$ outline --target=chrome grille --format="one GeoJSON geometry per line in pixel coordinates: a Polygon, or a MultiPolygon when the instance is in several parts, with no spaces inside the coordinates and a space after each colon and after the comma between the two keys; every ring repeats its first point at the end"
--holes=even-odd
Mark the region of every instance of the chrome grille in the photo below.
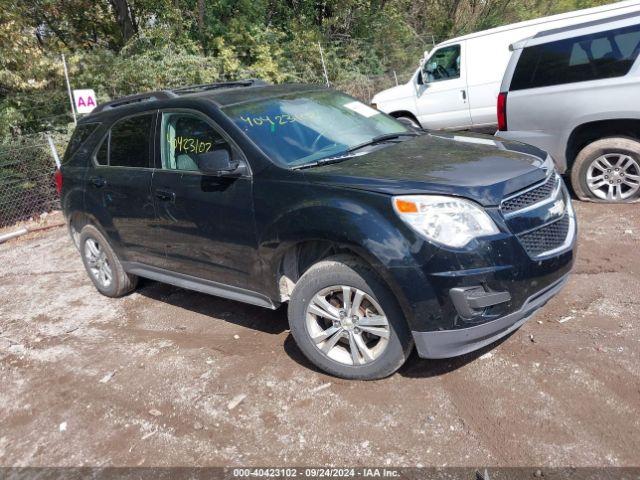
{"type": "Polygon", "coordinates": [[[502,202],[501,206],[502,212],[506,214],[513,213],[545,200],[550,197],[557,187],[559,180],[558,176],[556,174],[552,174],[544,183],[534,188],[514,196],[502,202]]]}
{"type": "Polygon", "coordinates": [[[542,227],[538,229],[518,236],[520,243],[531,257],[535,257],[560,247],[564,244],[567,239],[571,222],[568,214],[566,214],[558,220],[542,227]]]}

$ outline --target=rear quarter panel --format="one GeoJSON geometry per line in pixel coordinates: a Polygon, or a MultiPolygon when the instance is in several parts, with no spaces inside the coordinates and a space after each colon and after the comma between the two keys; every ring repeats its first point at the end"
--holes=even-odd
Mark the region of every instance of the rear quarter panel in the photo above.
{"type": "Polygon", "coordinates": [[[61,205],[64,216],[67,221],[76,213],[81,213],[85,211],[85,192],[87,173],[87,169],[90,163],[90,158],[96,141],[99,137],[100,126],[91,134],[70,159],[63,159],[61,170],[63,177],[63,184],[61,194],[61,205]]]}

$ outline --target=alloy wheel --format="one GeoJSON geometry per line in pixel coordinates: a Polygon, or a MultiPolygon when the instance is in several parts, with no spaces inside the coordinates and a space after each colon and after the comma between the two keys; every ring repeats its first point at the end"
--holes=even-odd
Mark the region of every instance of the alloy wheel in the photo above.
{"type": "Polygon", "coordinates": [[[356,366],[368,364],[376,360],[384,351],[388,344],[390,333],[389,321],[382,309],[372,296],[361,290],[349,286],[339,285],[326,288],[317,293],[308,304],[306,312],[306,322],[307,330],[315,346],[326,356],[339,363],[356,366]]]}
{"type": "Polygon", "coordinates": [[[90,237],[85,243],[84,252],[88,267],[91,274],[94,278],[102,287],[107,288],[111,285],[112,279],[112,271],[105,251],[101,248],[99,243],[90,237]]]}
{"type": "Polygon", "coordinates": [[[611,201],[628,199],[636,194],[640,188],[640,166],[636,160],[627,154],[617,153],[609,153],[601,156],[592,161],[587,171],[586,181],[590,192],[598,198],[611,201]]]}

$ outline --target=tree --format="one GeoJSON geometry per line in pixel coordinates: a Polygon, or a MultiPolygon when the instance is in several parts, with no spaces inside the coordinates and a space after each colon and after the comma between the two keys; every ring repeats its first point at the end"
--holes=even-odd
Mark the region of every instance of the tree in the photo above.
{"type": "Polygon", "coordinates": [[[117,25],[118,25],[122,39],[122,43],[125,44],[138,32],[138,26],[132,5],[126,0],[109,0],[114,10],[117,25]]]}

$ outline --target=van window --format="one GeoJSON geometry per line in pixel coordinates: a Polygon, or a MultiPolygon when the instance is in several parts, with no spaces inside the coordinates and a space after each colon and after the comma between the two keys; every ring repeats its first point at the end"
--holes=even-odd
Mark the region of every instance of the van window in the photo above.
{"type": "Polygon", "coordinates": [[[640,50],[640,25],[634,25],[629,27],[621,28],[525,48],[522,52],[515,70],[510,90],[517,90],[624,76],[628,73],[636,59],[640,50]]]}
{"type": "Polygon", "coordinates": [[[66,150],[63,159],[63,164],[67,163],[78,150],[84,143],[88,138],[96,129],[99,124],[97,123],[91,123],[87,124],[82,124],[78,125],[73,133],[66,150]]]}
{"type": "Polygon", "coordinates": [[[426,62],[423,69],[423,76],[426,81],[430,83],[446,80],[455,79],[460,77],[460,45],[454,45],[438,49],[426,62]]]}
{"type": "Polygon", "coordinates": [[[124,119],[118,122],[111,128],[110,141],[109,166],[116,166],[135,167],[142,168],[149,167],[151,152],[151,141],[152,129],[154,114],[146,114],[124,119]]]}
{"type": "Polygon", "coordinates": [[[197,154],[209,152],[215,149],[224,148],[231,150],[221,135],[208,123],[195,115],[179,113],[164,113],[162,124],[162,166],[166,169],[188,171],[198,171],[197,154]]]}

